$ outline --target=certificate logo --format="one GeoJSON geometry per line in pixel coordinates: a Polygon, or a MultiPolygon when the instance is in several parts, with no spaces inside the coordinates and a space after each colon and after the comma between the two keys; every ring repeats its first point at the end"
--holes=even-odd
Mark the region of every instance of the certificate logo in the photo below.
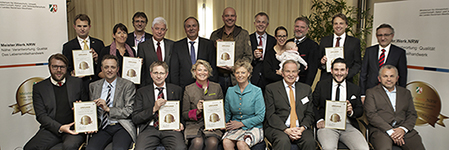
{"type": "Polygon", "coordinates": [[[15,113],[21,112],[21,115],[27,114],[27,113],[31,115],[35,115],[33,104],[32,93],[33,85],[45,79],[38,77],[34,77],[29,79],[28,79],[22,83],[19,87],[16,92],[16,102],[18,103],[8,106],[11,107],[13,110],[12,114],[17,114],[15,113]]]}
{"type": "Polygon", "coordinates": [[[436,89],[431,86],[430,84],[420,81],[415,81],[413,82],[409,83],[408,82],[407,87],[411,92],[413,99],[414,105],[417,112],[418,116],[416,123],[416,125],[422,125],[429,124],[433,127],[435,127],[435,124],[445,127],[445,125],[443,121],[449,117],[440,114],[441,110],[442,102],[438,93],[436,89]]]}
{"type": "Polygon", "coordinates": [[[58,8],[57,4],[49,4],[49,11],[53,13],[56,13],[58,9],[58,8]]]}

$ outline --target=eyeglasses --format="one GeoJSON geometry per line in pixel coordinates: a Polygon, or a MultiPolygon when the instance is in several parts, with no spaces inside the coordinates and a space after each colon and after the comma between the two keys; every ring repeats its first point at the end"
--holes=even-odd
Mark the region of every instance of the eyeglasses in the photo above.
{"type": "Polygon", "coordinates": [[[279,35],[276,37],[281,38],[287,38],[287,35],[279,35]]]}
{"type": "Polygon", "coordinates": [[[51,65],[51,68],[54,70],[62,69],[60,70],[65,69],[66,69],[67,66],[61,66],[55,65],[51,65]]]}
{"type": "Polygon", "coordinates": [[[389,33],[391,34],[376,34],[377,37],[387,37],[392,35],[394,33],[389,33]]]}

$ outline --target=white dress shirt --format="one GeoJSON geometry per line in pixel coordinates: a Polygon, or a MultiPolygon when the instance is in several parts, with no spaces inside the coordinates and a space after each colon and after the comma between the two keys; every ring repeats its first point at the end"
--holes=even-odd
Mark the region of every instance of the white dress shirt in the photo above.
{"type": "Polygon", "coordinates": [[[88,37],[85,39],[83,39],[78,36],[77,37],[78,41],[81,47],[81,49],[85,50],[83,49],[84,47],[84,42],[82,41],[86,40],[87,45],[89,49],[91,48],[90,43],[90,36],[86,36],[88,37]]]}
{"type": "Polygon", "coordinates": [[[344,33],[340,36],[338,36],[334,33],[333,43],[332,47],[335,47],[337,41],[337,37],[341,37],[340,41],[339,42],[339,46],[342,47],[344,46],[346,35],[346,33],[344,33]]]}
{"type": "MultiPolygon", "coordinates": [[[[165,52],[164,39],[163,39],[159,42],[160,44],[162,57],[162,61],[165,61],[165,52]]],[[[157,46],[158,41],[155,40],[153,36],[152,38],[154,46],[154,49],[157,55],[157,50],[158,44],[157,46]]]]}

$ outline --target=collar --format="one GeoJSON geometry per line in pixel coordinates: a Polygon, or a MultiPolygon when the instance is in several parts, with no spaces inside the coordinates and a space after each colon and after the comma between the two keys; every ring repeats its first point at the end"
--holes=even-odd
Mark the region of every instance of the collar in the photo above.
{"type": "Polygon", "coordinates": [[[396,86],[394,86],[394,90],[390,92],[389,90],[382,85],[382,87],[386,93],[396,93],[396,88],[397,90],[396,86]]]}
{"type": "MultiPolygon", "coordinates": [[[[197,36],[195,40],[192,40],[196,43],[199,43],[199,35],[198,38],[197,36]]],[[[187,36],[186,40],[187,38],[187,42],[189,45],[191,41],[187,36]]]]}
{"type": "Polygon", "coordinates": [[[109,84],[113,85],[112,86],[112,88],[116,88],[117,80],[118,76],[115,80],[114,78],[114,81],[110,83],[108,82],[107,81],[105,78],[104,82],[103,87],[108,87],[109,84]]]}
{"type": "Polygon", "coordinates": [[[382,47],[379,43],[379,51],[383,50],[381,49],[386,49],[384,50],[389,51],[390,47],[391,47],[391,43],[389,44],[385,47],[382,47]]]}
{"type": "MultiPolygon", "coordinates": [[[[203,84],[202,86],[199,82],[195,81],[196,85],[200,88],[203,88],[203,84]]],[[[209,80],[207,80],[207,87],[209,87],[209,80]]]]}
{"type": "Polygon", "coordinates": [[[77,36],[78,41],[82,43],[84,40],[87,40],[87,43],[91,42],[90,41],[90,36],[87,36],[86,39],[82,39],[81,37],[77,36]]]}
{"type": "MultiPolygon", "coordinates": [[[[346,85],[346,78],[344,81],[340,83],[340,87],[343,87],[343,89],[346,85]]],[[[332,81],[332,86],[333,86],[337,87],[338,85],[338,84],[333,78],[332,81]]]]}
{"type": "MultiPolygon", "coordinates": [[[[135,32],[134,33],[133,31],[134,39],[137,39],[137,36],[135,32]]],[[[141,38],[141,39],[145,39],[145,33],[144,33],[141,38]]]]}
{"type": "MultiPolygon", "coordinates": [[[[58,83],[59,82],[55,80],[50,76],[51,83],[54,85],[59,86],[58,83]]],[[[61,84],[64,85],[66,81],[66,77],[61,81],[59,81],[63,83],[61,84]]]]}
{"type": "MultiPolygon", "coordinates": [[[[152,40],[154,44],[154,46],[157,46],[158,41],[153,38],[155,37],[152,37],[152,40]]],[[[160,42],[161,47],[164,43],[164,39],[163,38],[160,42]]]]}
{"type": "Polygon", "coordinates": [[[341,39],[344,39],[346,36],[346,32],[343,33],[343,34],[339,36],[334,33],[333,33],[334,35],[334,39],[338,38],[336,37],[341,37],[341,39]]]}
{"type": "Polygon", "coordinates": [[[264,34],[260,35],[256,32],[256,36],[257,34],[256,38],[259,38],[259,36],[262,36],[263,39],[266,39],[267,37],[267,33],[265,31],[264,34]]]}
{"type": "Polygon", "coordinates": [[[236,89],[235,87],[234,89],[237,94],[243,94],[251,92],[252,86],[251,82],[250,81],[246,81],[248,82],[248,84],[245,88],[243,92],[240,92],[240,88],[238,84],[235,85],[236,89]]]}
{"type": "MultiPolygon", "coordinates": [[[[167,89],[166,86],[167,83],[165,81],[163,86],[162,86],[164,89],[165,91],[167,89]]],[[[157,86],[153,83],[154,90],[156,90],[156,87],[159,87],[157,86]]]]}
{"type": "MultiPolygon", "coordinates": [[[[242,28],[239,26],[235,25],[233,33],[234,38],[241,32],[242,28]]],[[[218,35],[217,33],[217,35],[221,40],[221,37],[224,33],[223,34],[225,26],[221,26],[223,27],[217,30],[218,35]]]]}
{"type": "MultiPolygon", "coordinates": [[[[289,86],[285,81],[284,79],[282,80],[285,88],[289,88],[289,86]]],[[[295,89],[295,84],[292,84],[292,89],[295,89]]]]}
{"type": "Polygon", "coordinates": [[[294,42],[296,43],[296,41],[299,41],[299,43],[303,42],[305,40],[306,36],[301,37],[303,38],[297,39],[295,38],[294,42]]]}

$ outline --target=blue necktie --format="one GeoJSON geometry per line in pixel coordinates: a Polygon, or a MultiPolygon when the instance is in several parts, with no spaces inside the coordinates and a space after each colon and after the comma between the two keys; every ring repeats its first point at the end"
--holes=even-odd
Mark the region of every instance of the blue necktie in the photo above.
{"type": "Polygon", "coordinates": [[[188,42],[191,44],[191,47],[190,50],[191,48],[190,52],[191,50],[190,54],[192,65],[196,63],[196,58],[194,44],[196,42],[193,41],[188,42]]]}

